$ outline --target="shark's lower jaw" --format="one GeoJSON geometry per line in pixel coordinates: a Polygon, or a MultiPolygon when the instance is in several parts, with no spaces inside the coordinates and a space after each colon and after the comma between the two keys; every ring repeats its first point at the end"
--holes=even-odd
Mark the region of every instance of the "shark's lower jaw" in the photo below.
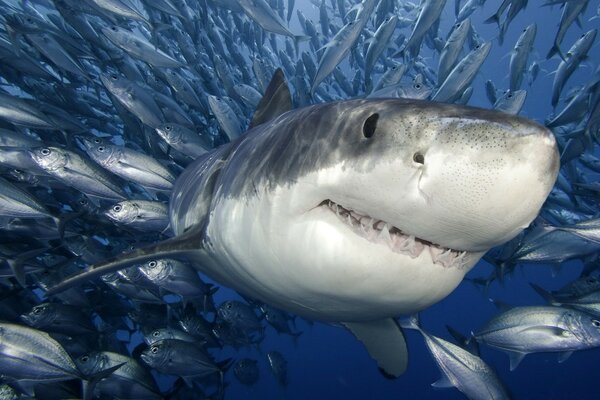
{"type": "Polygon", "coordinates": [[[396,227],[391,225],[385,221],[379,220],[344,207],[330,200],[325,200],[318,206],[326,208],[335,214],[339,220],[349,227],[353,232],[371,242],[385,244],[394,252],[409,256],[414,259],[420,256],[423,251],[428,251],[434,264],[437,264],[445,268],[464,268],[466,265],[467,252],[447,248],[409,234],[396,227]]]}

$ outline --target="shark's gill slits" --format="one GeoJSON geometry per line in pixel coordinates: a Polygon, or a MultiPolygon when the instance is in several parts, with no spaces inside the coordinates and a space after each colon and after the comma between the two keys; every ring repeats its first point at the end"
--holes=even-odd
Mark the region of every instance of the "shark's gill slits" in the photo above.
{"type": "Polygon", "coordinates": [[[438,245],[404,232],[400,229],[391,225],[385,221],[361,214],[353,210],[344,207],[330,200],[321,201],[320,207],[328,208],[344,223],[350,227],[355,233],[372,242],[377,243],[384,243],[388,245],[392,251],[406,255],[415,258],[419,257],[423,251],[428,251],[433,262],[444,267],[455,267],[462,268],[467,252],[448,248],[438,245]]]}

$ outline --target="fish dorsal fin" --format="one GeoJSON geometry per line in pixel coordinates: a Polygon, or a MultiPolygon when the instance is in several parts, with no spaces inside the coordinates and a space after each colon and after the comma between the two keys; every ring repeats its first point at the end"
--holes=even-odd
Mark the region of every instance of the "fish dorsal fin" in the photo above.
{"type": "Polygon", "coordinates": [[[51,296],[65,290],[101,276],[110,273],[123,269],[132,265],[142,263],[157,258],[188,258],[194,252],[199,251],[205,231],[205,224],[199,224],[191,227],[183,233],[175,237],[111,258],[100,264],[92,266],[83,272],[66,279],[59,284],[51,288],[46,292],[46,296],[51,296]]]}
{"type": "Polygon", "coordinates": [[[249,129],[269,121],[292,109],[292,101],[290,91],[284,75],[282,69],[278,68],[275,72],[266,90],[264,95],[260,101],[250,123],[249,129]]]}
{"type": "Polygon", "coordinates": [[[370,356],[374,359],[385,376],[396,377],[400,376],[406,371],[408,362],[408,356],[406,343],[403,332],[394,319],[389,318],[380,320],[364,322],[347,322],[342,324],[353,333],[355,337],[361,341],[365,346],[370,356]]]}

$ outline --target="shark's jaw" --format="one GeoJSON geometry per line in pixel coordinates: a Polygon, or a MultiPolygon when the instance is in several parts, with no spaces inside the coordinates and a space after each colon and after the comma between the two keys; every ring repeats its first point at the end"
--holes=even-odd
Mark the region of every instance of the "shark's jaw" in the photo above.
{"type": "Polygon", "coordinates": [[[412,235],[409,228],[392,224],[383,219],[384,208],[379,217],[371,217],[357,208],[351,209],[343,199],[334,202],[335,195],[327,196],[320,189],[312,193],[305,185],[280,187],[266,195],[243,199],[224,198],[215,209],[207,231],[216,265],[213,269],[221,272],[221,281],[236,290],[307,318],[326,321],[365,321],[412,313],[422,310],[446,297],[462,280],[464,276],[477,262],[484,253],[453,250],[412,235]]]}
{"type": "Polygon", "coordinates": [[[446,268],[454,267],[463,269],[467,265],[466,261],[467,251],[455,250],[429,241],[415,236],[398,228],[387,222],[345,207],[328,199],[323,201],[319,206],[328,209],[337,216],[339,220],[347,226],[351,231],[369,241],[375,243],[379,243],[387,245],[392,252],[398,253],[410,257],[414,259],[420,256],[423,251],[428,252],[431,257],[432,262],[446,268]]]}

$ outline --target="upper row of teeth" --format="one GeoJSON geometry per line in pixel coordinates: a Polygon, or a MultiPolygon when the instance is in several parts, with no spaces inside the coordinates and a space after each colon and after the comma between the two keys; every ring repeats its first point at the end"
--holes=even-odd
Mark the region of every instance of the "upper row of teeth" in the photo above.
{"type": "Polygon", "coordinates": [[[354,229],[359,229],[364,237],[371,241],[382,241],[390,246],[392,250],[406,254],[413,258],[418,257],[426,247],[431,256],[433,262],[441,265],[444,267],[457,266],[461,266],[466,256],[466,251],[457,251],[442,247],[438,245],[420,240],[413,235],[407,235],[397,228],[389,225],[384,221],[378,220],[368,216],[362,215],[352,210],[349,210],[331,201],[327,201],[327,205],[339,218],[347,223],[354,229]]]}

